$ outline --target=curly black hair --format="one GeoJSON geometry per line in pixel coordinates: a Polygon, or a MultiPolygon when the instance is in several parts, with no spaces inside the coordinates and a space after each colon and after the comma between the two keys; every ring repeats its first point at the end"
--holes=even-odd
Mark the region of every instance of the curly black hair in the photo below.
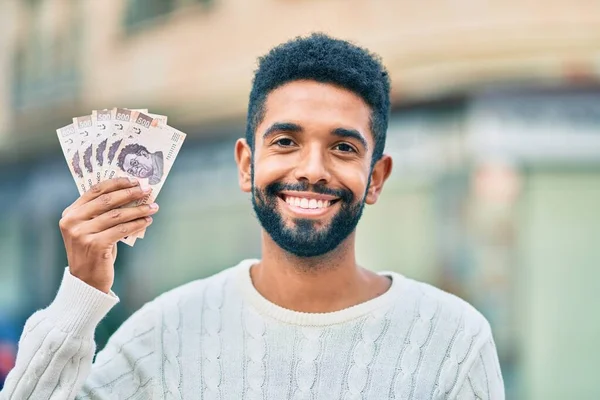
{"type": "Polygon", "coordinates": [[[321,33],[315,33],[305,37],[297,37],[272,49],[269,53],[259,59],[259,64],[253,79],[248,108],[246,132],[246,139],[252,150],[254,149],[254,137],[256,128],[264,118],[266,98],[271,91],[291,81],[306,79],[336,85],[351,91],[361,97],[372,108],[371,128],[375,143],[372,164],[381,158],[384,149],[390,106],[390,82],[388,73],[381,62],[380,57],[347,41],[336,39],[321,33]]]}
{"type": "Polygon", "coordinates": [[[96,159],[97,165],[102,166],[103,166],[104,160],[104,155],[106,148],[108,139],[105,139],[99,143],[97,147],[96,155],[96,159]]]}
{"type": "Polygon", "coordinates": [[[120,169],[124,171],[124,163],[126,155],[133,154],[140,155],[144,152],[149,153],[146,147],[142,145],[135,143],[125,145],[119,154],[117,161],[117,165],[120,169]]]}
{"type": "Polygon", "coordinates": [[[108,163],[112,165],[115,156],[118,149],[122,142],[122,139],[119,140],[114,142],[110,145],[107,156],[108,163]]]}
{"type": "Polygon", "coordinates": [[[76,151],[73,155],[71,162],[73,169],[73,170],[79,178],[83,178],[83,173],[81,168],[80,163],[79,151],[76,151]]]}
{"type": "Polygon", "coordinates": [[[92,146],[91,144],[84,150],[83,157],[84,167],[88,173],[92,173],[93,171],[93,167],[91,159],[92,155],[92,146]]]}

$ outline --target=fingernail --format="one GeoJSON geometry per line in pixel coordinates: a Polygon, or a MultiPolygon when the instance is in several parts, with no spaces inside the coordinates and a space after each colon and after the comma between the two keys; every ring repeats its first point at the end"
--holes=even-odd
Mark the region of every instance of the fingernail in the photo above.
{"type": "Polygon", "coordinates": [[[149,205],[149,208],[155,210],[159,208],[158,204],[157,203],[153,203],[149,205]]]}
{"type": "Polygon", "coordinates": [[[145,218],[148,223],[152,223],[153,220],[152,217],[148,217],[150,216],[146,217],[145,218]]]}
{"type": "Polygon", "coordinates": [[[131,184],[135,185],[136,184],[139,182],[136,178],[132,177],[128,177],[129,180],[131,184]]]}
{"type": "Polygon", "coordinates": [[[144,192],[146,193],[150,191],[151,189],[150,185],[146,182],[144,181],[140,181],[140,186],[143,191],[144,192]]]}

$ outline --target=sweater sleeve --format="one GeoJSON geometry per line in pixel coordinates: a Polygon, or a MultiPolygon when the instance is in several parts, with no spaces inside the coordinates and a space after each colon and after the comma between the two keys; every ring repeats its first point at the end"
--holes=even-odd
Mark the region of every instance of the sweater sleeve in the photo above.
{"type": "Polygon", "coordinates": [[[41,400],[102,399],[126,398],[130,396],[153,397],[144,395],[149,393],[155,369],[152,365],[154,320],[150,302],[125,322],[110,339],[104,350],[98,353],[93,366],[92,362],[95,351],[94,332],[100,321],[119,300],[113,293],[106,294],[97,290],[71,275],[67,269],[56,297],[50,306],[33,314],[27,321],[20,339],[15,367],[7,376],[4,388],[0,393],[0,400],[19,399],[41,400]]]}
{"type": "Polygon", "coordinates": [[[504,384],[502,377],[496,348],[493,339],[490,335],[481,348],[474,356],[473,362],[456,395],[456,400],[469,400],[473,399],[490,400],[505,400],[504,384]]]}

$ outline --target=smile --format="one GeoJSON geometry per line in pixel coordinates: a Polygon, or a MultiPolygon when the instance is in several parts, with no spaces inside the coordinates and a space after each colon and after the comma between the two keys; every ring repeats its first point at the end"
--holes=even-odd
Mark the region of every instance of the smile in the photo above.
{"type": "Polygon", "coordinates": [[[301,217],[316,216],[321,216],[327,213],[339,199],[331,196],[308,192],[282,192],[277,196],[287,205],[287,209],[297,216],[301,217]]]}

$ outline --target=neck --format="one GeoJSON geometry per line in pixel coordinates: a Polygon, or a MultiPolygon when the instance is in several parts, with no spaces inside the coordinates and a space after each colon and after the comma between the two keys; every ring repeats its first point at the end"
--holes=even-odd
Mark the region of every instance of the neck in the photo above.
{"type": "Polygon", "coordinates": [[[268,300],[284,308],[300,312],[321,313],[338,311],[369,300],[382,294],[389,288],[390,282],[386,277],[380,276],[357,265],[354,252],[355,238],[354,232],[332,252],[316,257],[298,257],[280,248],[264,230],[262,236],[262,258],[259,264],[253,266],[250,272],[254,286],[260,294],[268,300]]]}

